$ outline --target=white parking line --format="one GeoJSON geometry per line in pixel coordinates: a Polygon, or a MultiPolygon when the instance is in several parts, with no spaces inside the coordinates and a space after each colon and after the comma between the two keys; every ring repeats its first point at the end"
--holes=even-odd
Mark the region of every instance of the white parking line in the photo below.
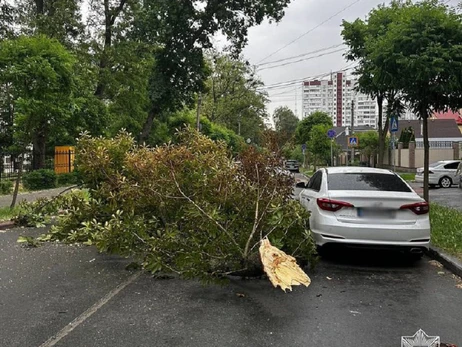
{"type": "Polygon", "coordinates": [[[92,306],[75,319],[55,335],[51,337],[39,347],[49,347],[53,346],[66,336],[95,313],[108,302],[128,285],[135,281],[141,274],[141,272],[137,272],[131,276],[108,293],[102,298],[92,306]]]}

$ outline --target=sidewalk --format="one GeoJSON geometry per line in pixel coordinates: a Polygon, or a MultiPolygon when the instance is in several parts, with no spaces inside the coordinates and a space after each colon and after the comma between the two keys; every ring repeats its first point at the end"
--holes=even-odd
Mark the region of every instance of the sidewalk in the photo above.
{"type": "MultiPolygon", "coordinates": [[[[24,200],[30,201],[34,201],[40,198],[48,198],[58,195],[69,187],[61,187],[59,188],[51,189],[47,190],[24,193],[18,193],[17,204],[24,200]]],[[[0,208],[9,207],[12,201],[12,195],[0,195],[0,208]]]]}

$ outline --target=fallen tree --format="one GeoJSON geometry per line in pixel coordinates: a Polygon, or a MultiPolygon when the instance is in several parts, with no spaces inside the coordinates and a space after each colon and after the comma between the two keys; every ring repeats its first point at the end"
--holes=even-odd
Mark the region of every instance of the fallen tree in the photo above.
{"type": "Polygon", "coordinates": [[[293,189],[293,177],[284,174],[278,168],[281,163],[279,159],[249,146],[235,161],[223,142],[216,142],[189,128],[178,133],[176,144],[167,144],[156,148],[138,147],[128,133],[120,133],[115,139],[93,138],[85,135],[78,142],[76,150],[76,165],[90,195],[89,199],[75,199],[68,210],[51,230],[48,239],[93,244],[101,251],[134,258],[147,270],[153,272],[174,272],[186,278],[197,278],[204,281],[220,278],[228,274],[248,274],[263,273],[259,253],[260,241],[267,238],[276,247],[291,255],[303,264],[314,264],[316,254],[308,223],[309,213],[290,197],[293,189]]]}

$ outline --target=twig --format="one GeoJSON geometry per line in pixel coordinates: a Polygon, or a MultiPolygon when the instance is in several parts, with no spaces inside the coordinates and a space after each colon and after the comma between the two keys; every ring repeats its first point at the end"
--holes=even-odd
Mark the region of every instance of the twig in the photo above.
{"type": "Polygon", "coordinates": [[[246,243],[244,251],[244,257],[247,257],[249,249],[250,243],[254,236],[258,227],[259,221],[259,209],[260,191],[258,187],[260,180],[259,176],[258,167],[259,166],[255,165],[256,169],[257,179],[257,197],[255,207],[255,217],[253,226],[252,231],[246,243]]]}
{"type": "Polygon", "coordinates": [[[209,215],[195,202],[183,192],[177,181],[172,166],[172,172],[171,170],[172,177],[177,188],[180,194],[192,204],[197,209],[205,216],[216,225],[219,229],[225,233],[237,248],[240,252],[244,258],[244,254],[241,249],[239,245],[229,232],[221,225],[214,219],[209,215]]]}

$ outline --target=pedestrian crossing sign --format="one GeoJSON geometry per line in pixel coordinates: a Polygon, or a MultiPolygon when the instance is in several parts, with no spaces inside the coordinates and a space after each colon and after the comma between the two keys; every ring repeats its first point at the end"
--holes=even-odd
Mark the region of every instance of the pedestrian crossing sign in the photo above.
{"type": "Polygon", "coordinates": [[[398,121],[396,116],[392,116],[390,120],[390,132],[392,132],[393,133],[398,131],[398,121]]]}
{"type": "Polygon", "coordinates": [[[348,146],[351,147],[357,147],[359,144],[359,140],[357,136],[352,136],[348,137],[348,146]]]}

